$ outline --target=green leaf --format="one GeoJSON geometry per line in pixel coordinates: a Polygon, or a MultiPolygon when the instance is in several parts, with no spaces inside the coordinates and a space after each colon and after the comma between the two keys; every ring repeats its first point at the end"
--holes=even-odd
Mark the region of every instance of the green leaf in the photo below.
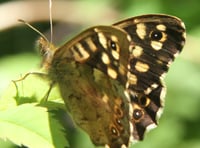
{"type": "Polygon", "coordinates": [[[5,139],[7,139],[18,145],[24,145],[28,147],[34,148],[43,147],[53,148],[54,147],[64,147],[68,146],[67,140],[65,139],[65,135],[63,132],[63,128],[59,122],[53,118],[50,112],[47,112],[47,109],[43,107],[36,106],[36,104],[24,104],[9,109],[7,110],[0,111],[0,138],[5,139]],[[53,138],[57,136],[57,139],[53,138]],[[59,143],[55,141],[58,141],[59,138],[59,143]],[[52,137],[52,133],[53,131],[53,135],[52,137]]]}
{"type": "MultiPolygon", "coordinates": [[[[41,104],[46,107],[40,107],[36,106],[43,98],[47,92],[49,88],[50,81],[48,81],[47,77],[41,77],[37,75],[30,74],[24,79],[21,78],[30,70],[22,70],[18,69],[19,73],[24,73],[19,76],[10,76],[5,78],[9,84],[6,89],[1,90],[0,99],[0,139],[7,142],[0,142],[0,147],[5,147],[4,145],[14,144],[19,145],[24,145],[28,147],[64,147],[68,146],[68,142],[66,137],[65,126],[63,126],[63,122],[67,122],[65,118],[66,114],[64,104],[59,95],[59,90],[58,92],[57,87],[53,87],[48,98],[48,101],[41,104]],[[17,80],[21,79],[20,81],[16,82],[16,88],[12,80],[17,80]]],[[[16,61],[11,58],[14,65],[9,68],[13,70],[12,74],[18,75],[14,67],[22,68],[24,64],[18,62],[21,61],[26,61],[22,58],[27,58],[31,59],[31,56],[27,55],[22,56],[16,56],[16,61]]],[[[2,79],[3,79],[8,75],[6,71],[6,65],[1,62],[0,67],[4,68],[2,79]]],[[[30,65],[24,69],[30,69],[30,65]]],[[[36,71],[41,72],[38,70],[31,70],[36,71]]],[[[6,61],[9,61],[9,57],[6,61]]]]}

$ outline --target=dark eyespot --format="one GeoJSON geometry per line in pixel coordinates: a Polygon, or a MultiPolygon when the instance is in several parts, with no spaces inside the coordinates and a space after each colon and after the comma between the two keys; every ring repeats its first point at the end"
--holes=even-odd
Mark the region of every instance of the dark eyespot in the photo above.
{"type": "Polygon", "coordinates": [[[117,119],[116,120],[115,122],[120,126],[122,126],[121,120],[117,119]]]}
{"type": "Polygon", "coordinates": [[[146,96],[143,96],[139,98],[139,101],[142,106],[146,106],[147,102],[147,100],[146,96]]]}
{"type": "Polygon", "coordinates": [[[110,130],[112,134],[112,135],[117,136],[119,136],[119,133],[116,127],[112,125],[110,126],[110,130]]]}
{"type": "Polygon", "coordinates": [[[136,109],[133,111],[133,117],[135,120],[139,120],[143,115],[143,114],[142,110],[136,109]]]}
{"type": "Polygon", "coordinates": [[[118,115],[116,116],[119,116],[120,118],[123,117],[123,112],[119,107],[115,106],[114,108],[114,112],[118,115]]]}
{"type": "Polygon", "coordinates": [[[153,41],[154,40],[158,41],[162,39],[163,35],[161,31],[153,31],[152,33],[151,31],[150,37],[153,41]]]}
{"type": "Polygon", "coordinates": [[[114,41],[110,41],[110,45],[111,49],[116,50],[117,50],[117,46],[115,42],[114,41]]]}

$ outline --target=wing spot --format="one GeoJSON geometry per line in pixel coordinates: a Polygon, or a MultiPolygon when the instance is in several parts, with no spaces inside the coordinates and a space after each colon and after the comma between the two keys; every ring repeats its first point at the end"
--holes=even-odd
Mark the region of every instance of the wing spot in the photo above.
{"type": "Polygon", "coordinates": [[[164,102],[166,101],[164,101],[166,94],[166,89],[167,88],[163,87],[160,94],[161,104],[161,106],[164,106],[164,102]]]}
{"type": "Polygon", "coordinates": [[[164,40],[165,42],[167,38],[167,34],[165,32],[158,30],[160,31],[152,31],[150,34],[150,39],[156,42],[162,42],[163,44],[164,40]]]}
{"type": "Polygon", "coordinates": [[[146,35],[146,28],[145,24],[141,23],[140,23],[136,25],[136,32],[138,36],[140,39],[144,39],[146,35]]]}
{"type": "Polygon", "coordinates": [[[118,106],[115,105],[114,107],[114,111],[120,119],[121,118],[124,116],[123,110],[122,112],[122,108],[121,110],[118,106]]]}
{"type": "Polygon", "coordinates": [[[119,64],[119,66],[118,70],[121,75],[125,75],[126,73],[126,68],[123,66],[125,65],[119,64]]]}
{"type": "Polygon", "coordinates": [[[108,55],[104,52],[102,54],[101,60],[102,58],[103,63],[107,65],[110,64],[110,60],[108,55]]]}
{"type": "Polygon", "coordinates": [[[161,42],[155,41],[151,41],[151,45],[153,49],[157,51],[161,49],[162,49],[163,44],[161,42]]]}
{"type": "Polygon", "coordinates": [[[106,95],[105,95],[102,97],[102,101],[106,103],[108,103],[109,99],[110,98],[106,95]]]}
{"type": "Polygon", "coordinates": [[[117,72],[113,69],[109,67],[108,66],[107,73],[111,78],[116,79],[117,77],[117,72]]]}
{"type": "MultiPolygon", "coordinates": [[[[90,56],[90,55],[82,45],[83,44],[77,43],[75,46],[77,47],[79,51],[82,56],[82,59],[79,60],[85,60],[89,58],[90,56]]],[[[80,58],[81,58],[81,57],[80,56],[80,58]]]]}
{"type": "Polygon", "coordinates": [[[134,102],[130,103],[132,104],[133,110],[132,115],[131,115],[133,119],[131,120],[136,120],[133,122],[140,122],[140,120],[144,115],[144,109],[139,106],[139,105],[134,102]]]}
{"type": "Polygon", "coordinates": [[[118,38],[116,36],[112,35],[111,37],[112,41],[117,42],[118,42],[118,38]]]}
{"type": "MultiPolygon", "coordinates": [[[[186,38],[186,32],[183,32],[182,36],[185,40],[186,38]]],[[[183,44],[184,46],[185,41],[183,44]]]]}
{"type": "Polygon", "coordinates": [[[86,40],[85,40],[92,52],[98,51],[97,50],[97,48],[92,39],[93,38],[88,37],[90,38],[86,38],[86,40]]]}
{"type": "Polygon", "coordinates": [[[138,61],[135,66],[135,69],[140,72],[147,72],[149,69],[149,65],[138,61]]]}
{"type": "Polygon", "coordinates": [[[90,56],[88,52],[86,51],[85,50],[80,43],[78,43],[74,46],[76,46],[76,49],[73,45],[70,49],[70,51],[71,51],[73,55],[75,60],[81,62],[88,59],[90,56]]]}
{"type": "Polygon", "coordinates": [[[127,74],[128,83],[127,86],[128,84],[127,89],[129,85],[129,84],[134,85],[138,84],[137,83],[137,76],[129,72],[127,74]]]}
{"type": "Polygon", "coordinates": [[[117,51],[113,50],[111,52],[114,59],[119,60],[119,53],[117,51]]]}
{"type": "Polygon", "coordinates": [[[162,24],[160,24],[156,26],[157,29],[161,31],[166,31],[166,26],[162,24]]]}
{"type": "Polygon", "coordinates": [[[139,97],[138,97],[140,105],[143,107],[147,107],[150,103],[150,99],[144,95],[143,95],[139,97]]]}
{"type": "Polygon", "coordinates": [[[127,147],[124,143],[123,145],[122,143],[121,148],[127,148],[127,147]]]}
{"type": "Polygon", "coordinates": [[[180,23],[183,28],[185,29],[185,24],[182,22],[180,23]]]}
{"type": "Polygon", "coordinates": [[[137,120],[141,119],[144,114],[142,110],[140,109],[134,109],[133,113],[133,117],[136,121],[137,120]]]}
{"type": "Polygon", "coordinates": [[[145,90],[144,91],[144,92],[146,95],[150,94],[152,90],[156,89],[158,86],[158,84],[154,83],[152,85],[145,90]]]}
{"type": "Polygon", "coordinates": [[[104,34],[102,33],[98,33],[98,37],[99,41],[104,48],[105,49],[109,48],[108,47],[107,44],[107,40],[104,34]]]}
{"type": "Polygon", "coordinates": [[[146,127],[146,130],[147,132],[157,127],[158,126],[154,123],[151,124],[146,127]]]}
{"type": "Polygon", "coordinates": [[[132,54],[134,57],[138,57],[141,56],[143,52],[143,48],[140,46],[135,46],[136,47],[132,50],[132,54]]]}
{"type": "Polygon", "coordinates": [[[117,137],[121,135],[120,134],[118,130],[115,125],[110,125],[110,130],[112,134],[112,135],[117,137]]]}

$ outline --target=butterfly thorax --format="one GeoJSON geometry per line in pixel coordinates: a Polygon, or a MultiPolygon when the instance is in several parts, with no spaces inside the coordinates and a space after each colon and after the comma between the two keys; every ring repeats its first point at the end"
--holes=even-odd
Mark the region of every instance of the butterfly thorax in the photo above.
{"type": "Polygon", "coordinates": [[[43,70],[48,71],[51,66],[54,55],[55,51],[56,53],[57,48],[51,43],[42,37],[41,36],[38,40],[38,46],[40,54],[42,57],[42,61],[41,65],[43,70]]]}

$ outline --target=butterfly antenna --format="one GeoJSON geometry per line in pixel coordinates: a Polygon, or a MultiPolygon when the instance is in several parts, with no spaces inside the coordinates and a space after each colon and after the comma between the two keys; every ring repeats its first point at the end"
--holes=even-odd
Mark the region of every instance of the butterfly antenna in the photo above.
{"type": "Polygon", "coordinates": [[[50,23],[49,21],[50,25],[51,36],[50,43],[54,42],[53,41],[53,30],[52,17],[52,0],[49,0],[49,15],[50,23]]]}
{"type": "Polygon", "coordinates": [[[18,19],[18,21],[23,23],[32,29],[36,32],[41,36],[43,37],[41,38],[44,38],[49,44],[49,40],[44,36],[46,35],[43,34],[37,29],[24,20],[20,19],[18,19]]]}

